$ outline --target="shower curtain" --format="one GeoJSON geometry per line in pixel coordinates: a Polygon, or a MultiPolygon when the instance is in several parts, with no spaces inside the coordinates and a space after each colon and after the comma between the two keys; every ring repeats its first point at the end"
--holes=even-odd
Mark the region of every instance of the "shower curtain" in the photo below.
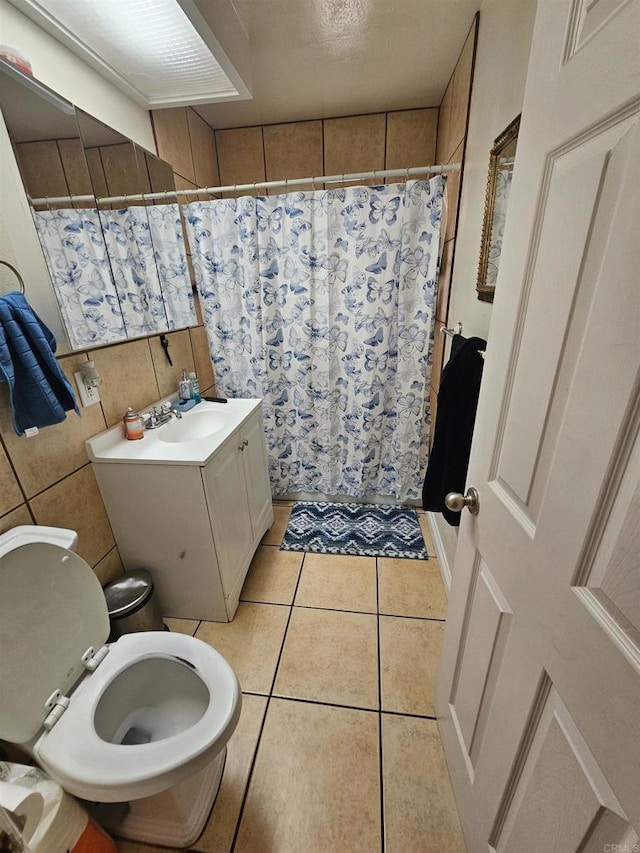
{"type": "Polygon", "coordinates": [[[444,176],[425,181],[263,197],[194,202],[183,207],[219,393],[232,397],[262,397],[273,495],[303,491],[357,497],[384,495],[403,500],[419,497],[428,450],[430,364],[444,176]]]}

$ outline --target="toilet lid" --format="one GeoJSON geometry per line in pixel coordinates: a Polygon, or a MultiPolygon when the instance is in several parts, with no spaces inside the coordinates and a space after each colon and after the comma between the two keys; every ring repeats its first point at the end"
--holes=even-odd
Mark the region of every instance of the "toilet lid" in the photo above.
{"type": "Polygon", "coordinates": [[[100,648],[107,640],[109,633],[108,611],[100,583],[86,562],[72,552],[52,544],[29,543],[0,557],[0,682],[2,693],[0,704],[0,738],[16,743],[24,743],[36,735],[48,713],[43,705],[56,689],[65,696],[85,671],[80,658],[89,647],[100,648]]]}

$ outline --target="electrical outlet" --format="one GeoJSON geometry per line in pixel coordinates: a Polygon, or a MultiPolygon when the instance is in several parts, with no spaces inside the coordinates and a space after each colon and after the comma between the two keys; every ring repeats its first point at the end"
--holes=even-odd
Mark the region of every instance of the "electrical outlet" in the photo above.
{"type": "Polygon", "coordinates": [[[75,372],[74,373],[76,384],[80,398],[83,407],[87,407],[100,402],[100,395],[97,387],[89,386],[85,384],[83,375],[81,371],[75,372]]]}

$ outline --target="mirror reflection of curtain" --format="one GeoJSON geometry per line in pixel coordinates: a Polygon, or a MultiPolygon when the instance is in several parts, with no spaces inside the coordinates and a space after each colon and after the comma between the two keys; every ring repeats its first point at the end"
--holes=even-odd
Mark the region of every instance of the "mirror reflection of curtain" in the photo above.
{"type": "Polygon", "coordinates": [[[169,204],[155,205],[147,207],[150,230],[158,272],[160,277],[168,322],[170,330],[196,325],[197,321],[192,287],[188,267],[179,204],[169,204]]]}
{"type": "Polygon", "coordinates": [[[116,210],[101,210],[100,215],[110,262],[128,337],[136,337],[168,330],[168,325],[159,277],[155,259],[146,206],[133,206],[116,210]]]}
{"type": "Polygon", "coordinates": [[[73,348],[78,349],[88,346],[112,343],[127,338],[118,296],[113,280],[99,215],[97,209],[59,209],[57,210],[33,211],[35,225],[50,273],[59,307],[73,348]]]}
{"type": "Polygon", "coordinates": [[[509,196],[513,172],[511,165],[498,170],[496,174],[495,195],[494,206],[489,244],[486,280],[486,285],[495,287],[497,277],[499,261],[502,251],[503,236],[505,227],[509,196]]]}
{"type": "Polygon", "coordinates": [[[442,200],[445,179],[439,176],[428,181],[260,197],[194,202],[183,207],[219,392],[227,396],[262,396],[273,494],[305,491],[354,496],[392,495],[401,500],[419,497],[428,450],[430,354],[432,349],[442,200]]]}
{"type": "Polygon", "coordinates": [[[74,349],[138,337],[197,324],[178,204],[147,206],[134,206],[117,210],[67,209],[34,212],[34,220],[51,274],[58,303],[74,349]]]}
{"type": "Polygon", "coordinates": [[[194,300],[187,265],[186,255],[178,204],[146,206],[132,206],[122,209],[101,211],[101,215],[107,247],[121,304],[128,336],[139,336],[196,324],[194,300]]]}

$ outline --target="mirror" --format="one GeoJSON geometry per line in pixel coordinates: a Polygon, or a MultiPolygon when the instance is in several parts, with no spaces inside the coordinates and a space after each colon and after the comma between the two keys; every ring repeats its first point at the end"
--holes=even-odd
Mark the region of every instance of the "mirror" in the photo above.
{"type": "Polygon", "coordinates": [[[93,191],[96,197],[100,225],[105,241],[114,283],[128,339],[196,324],[195,309],[185,247],[185,237],[179,209],[175,196],[175,183],[171,166],[78,109],[77,116],[93,191]],[[127,198],[149,193],[163,195],[158,199],[127,198]]]}
{"type": "Polygon", "coordinates": [[[520,115],[495,139],[490,155],[483,224],[477,286],[478,300],[489,302],[493,302],[501,252],[505,224],[520,122],[520,115]]]}
{"type": "Polygon", "coordinates": [[[187,263],[184,234],[176,197],[172,167],[44,88],[38,91],[20,81],[3,75],[0,91],[0,103],[31,208],[36,230],[51,277],[51,283],[72,349],[82,349],[196,325],[195,305],[187,263]],[[140,199],[140,193],[164,193],[160,199],[140,199]]]}

